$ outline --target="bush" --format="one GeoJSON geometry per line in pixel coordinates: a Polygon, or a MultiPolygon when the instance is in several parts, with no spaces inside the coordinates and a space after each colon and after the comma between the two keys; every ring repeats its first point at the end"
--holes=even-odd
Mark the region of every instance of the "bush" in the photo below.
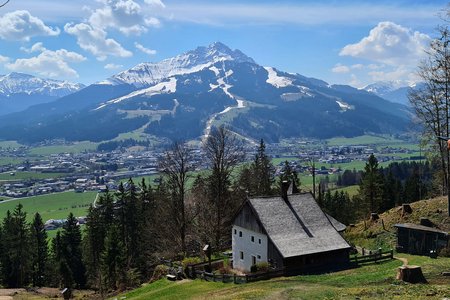
{"type": "Polygon", "coordinates": [[[164,277],[169,273],[169,267],[165,265],[157,265],[153,273],[153,275],[150,281],[151,282],[153,282],[163,278],[164,277]]]}
{"type": "Polygon", "coordinates": [[[440,249],[439,254],[439,256],[444,257],[450,257],[450,247],[448,247],[440,249]]]}
{"type": "Polygon", "coordinates": [[[197,257],[187,257],[183,259],[182,262],[183,269],[184,269],[189,265],[197,264],[202,262],[201,258],[197,257]]]}
{"type": "Polygon", "coordinates": [[[256,264],[257,270],[257,271],[262,272],[267,272],[269,269],[269,263],[267,262],[259,262],[256,264]]]}

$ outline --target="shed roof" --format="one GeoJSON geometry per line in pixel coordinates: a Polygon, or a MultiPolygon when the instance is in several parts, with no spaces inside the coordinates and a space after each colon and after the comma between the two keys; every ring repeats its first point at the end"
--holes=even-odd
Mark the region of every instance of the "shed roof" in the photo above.
{"type": "Polygon", "coordinates": [[[269,237],[280,252],[284,258],[350,248],[349,244],[340,235],[320,208],[310,193],[289,195],[285,201],[282,197],[261,197],[249,199],[249,202],[254,209],[262,225],[266,231],[269,237]]]}
{"type": "Polygon", "coordinates": [[[448,235],[448,233],[444,231],[434,228],[421,225],[414,224],[410,223],[406,223],[402,224],[395,224],[394,227],[399,228],[403,228],[416,230],[429,232],[438,233],[446,235],[448,235]]]}

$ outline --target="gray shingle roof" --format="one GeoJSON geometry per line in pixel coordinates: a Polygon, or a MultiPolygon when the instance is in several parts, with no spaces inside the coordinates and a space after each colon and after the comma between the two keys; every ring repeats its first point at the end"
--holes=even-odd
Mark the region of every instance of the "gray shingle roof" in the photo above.
{"type": "Polygon", "coordinates": [[[252,205],[268,235],[279,251],[284,258],[329,251],[350,248],[348,244],[336,230],[320,208],[310,193],[303,194],[294,194],[288,196],[288,201],[284,201],[282,197],[258,198],[253,198],[249,199],[250,204],[252,205]]]}

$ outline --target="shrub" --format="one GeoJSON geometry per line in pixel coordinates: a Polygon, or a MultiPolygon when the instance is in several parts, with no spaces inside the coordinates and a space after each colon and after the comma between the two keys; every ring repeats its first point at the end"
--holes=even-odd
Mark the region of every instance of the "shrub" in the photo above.
{"type": "Polygon", "coordinates": [[[267,272],[269,269],[269,263],[267,262],[258,262],[256,265],[257,271],[262,272],[267,272]]]}
{"type": "Polygon", "coordinates": [[[440,249],[439,254],[439,256],[446,257],[450,257],[450,247],[448,247],[440,249]]]}
{"type": "Polygon", "coordinates": [[[202,262],[201,258],[197,257],[187,257],[183,259],[182,262],[183,269],[187,267],[189,265],[200,263],[202,262]]]}
{"type": "Polygon", "coordinates": [[[153,273],[153,275],[150,281],[151,282],[157,281],[158,280],[166,276],[169,272],[169,267],[165,265],[157,265],[153,273]]]}
{"type": "Polygon", "coordinates": [[[258,268],[257,270],[257,265],[252,265],[250,268],[250,272],[253,273],[257,272],[258,268]]]}

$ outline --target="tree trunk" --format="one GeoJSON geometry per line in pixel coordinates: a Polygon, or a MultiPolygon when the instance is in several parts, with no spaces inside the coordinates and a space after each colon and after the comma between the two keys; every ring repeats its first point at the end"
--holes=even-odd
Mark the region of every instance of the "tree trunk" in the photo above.
{"type": "Polygon", "coordinates": [[[412,265],[410,266],[406,265],[408,266],[402,266],[398,268],[397,275],[396,279],[411,283],[427,283],[427,281],[424,276],[423,274],[420,266],[416,266],[412,265]]]}

